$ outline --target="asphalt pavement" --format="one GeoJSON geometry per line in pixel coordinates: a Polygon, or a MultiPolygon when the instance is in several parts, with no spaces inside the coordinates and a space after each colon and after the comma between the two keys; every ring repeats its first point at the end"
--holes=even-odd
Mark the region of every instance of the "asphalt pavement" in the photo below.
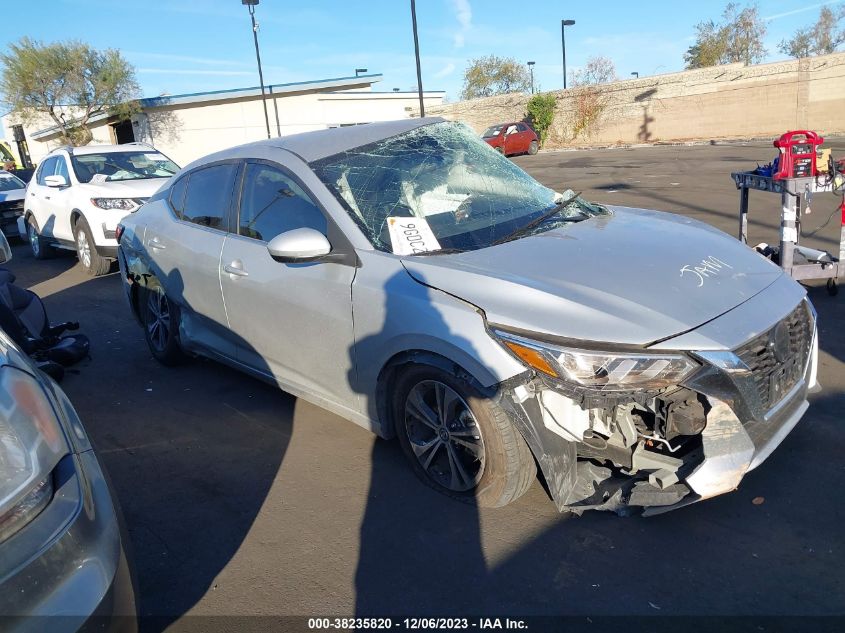
{"type": "MultiPolygon", "coordinates": [[[[197,360],[176,368],[163,368],[152,359],[125,302],[118,273],[94,280],[84,276],[73,255],[35,262],[24,245],[16,245],[10,266],[21,283],[42,295],[53,321],[76,319],[92,340],[92,359],[77,366],[63,382],[113,480],[132,537],[141,595],[145,630],[197,630],[211,621],[184,615],[411,616],[497,615],[794,616],[845,614],[843,523],[845,479],[845,338],[840,329],[845,295],[830,297],[818,283],[808,291],[820,314],[820,391],[805,418],[767,462],[746,477],[738,491],[661,516],[621,518],[611,514],[559,515],[539,482],[509,508],[478,510],[441,496],[415,480],[397,444],[379,440],[356,425],[211,361],[197,360]]],[[[581,191],[589,199],[605,203],[654,208],[692,216],[735,234],[739,196],[728,173],[770,160],[775,152],[769,143],[652,147],[545,153],[514,160],[548,186],[581,191]]],[[[777,242],[779,197],[751,192],[751,241],[777,242]]],[[[804,222],[807,233],[823,223],[839,203],[832,194],[817,195],[804,222]]],[[[839,214],[809,242],[838,252],[839,214]]],[[[845,154],[845,143],[834,143],[835,155],[845,154]]]]}

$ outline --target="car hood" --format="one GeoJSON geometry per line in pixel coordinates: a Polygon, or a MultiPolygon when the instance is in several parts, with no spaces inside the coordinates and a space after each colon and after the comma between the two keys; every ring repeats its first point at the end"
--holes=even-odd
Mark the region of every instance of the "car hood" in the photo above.
{"type": "Polygon", "coordinates": [[[419,282],[454,295],[482,309],[491,324],[551,336],[583,341],[643,346],[693,329],[736,307],[768,287],[783,274],[781,269],[732,237],[698,221],[676,215],[648,210],[611,207],[612,213],[492,247],[460,254],[403,258],[403,264],[410,275],[419,282]]]}
{"type": "Polygon", "coordinates": [[[21,200],[25,197],[26,189],[16,189],[0,192],[0,202],[14,201],[21,200]]]}
{"type": "Polygon", "coordinates": [[[143,179],[97,183],[84,183],[80,185],[85,190],[90,193],[91,197],[136,198],[147,198],[153,195],[168,179],[166,178],[151,178],[149,179],[143,179]]]}

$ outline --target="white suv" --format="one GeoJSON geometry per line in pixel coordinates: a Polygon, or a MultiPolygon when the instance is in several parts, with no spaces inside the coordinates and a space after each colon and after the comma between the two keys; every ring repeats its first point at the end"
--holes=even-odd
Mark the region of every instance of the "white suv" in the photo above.
{"type": "Polygon", "coordinates": [[[178,171],[178,166],[167,157],[148,145],[137,143],[118,145],[100,145],[58,148],[43,159],[27,188],[24,215],[19,220],[20,235],[27,235],[34,256],[39,260],[51,256],[56,248],[76,250],[81,264],[88,274],[95,276],[107,273],[117,254],[116,227],[122,217],[134,211],[159,189],[163,182],[178,171]]]}

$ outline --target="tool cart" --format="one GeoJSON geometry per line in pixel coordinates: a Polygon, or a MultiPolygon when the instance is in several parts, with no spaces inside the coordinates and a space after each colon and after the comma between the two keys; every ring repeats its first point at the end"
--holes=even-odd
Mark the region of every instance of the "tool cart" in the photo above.
{"type": "Polygon", "coordinates": [[[845,199],[840,205],[840,237],[839,252],[835,254],[799,245],[803,197],[806,209],[815,194],[826,192],[841,193],[845,184],[845,176],[841,173],[843,161],[838,163],[828,160],[828,165],[819,167],[817,163],[817,148],[824,139],[811,131],[792,131],[783,135],[773,142],[780,152],[773,165],[746,172],[735,172],[731,175],[740,193],[739,226],[739,239],[747,244],[749,193],[752,189],[781,195],[780,243],[776,248],[760,244],[757,250],[774,261],[795,280],[826,279],[828,292],[832,295],[838,293],[837,280],[845,275],[845,199]]]}

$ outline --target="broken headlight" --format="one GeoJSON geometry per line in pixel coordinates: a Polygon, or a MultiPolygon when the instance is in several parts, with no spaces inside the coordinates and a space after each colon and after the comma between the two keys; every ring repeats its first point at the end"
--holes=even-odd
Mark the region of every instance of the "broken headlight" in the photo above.
{"type": "Polygon", "coordinates": [[[51,500],[53,492],[52,472],[61,458],[69,452],[65,437],[55,413],[43,389],[33,377],[21,370],[7,366],[0,369],[0,543],[17,532],[38,515],[51,500]]]}
{"type": "Polygon", "coordinates": [[[573,349],[525,338],[495,329],[494,333],[502,344],[525,364],[549,376],[593,390],[608,391],[652,390],[677,385],[699,367],[693,360],[682,354],[635,352],[613,352],[573,349]]]}

